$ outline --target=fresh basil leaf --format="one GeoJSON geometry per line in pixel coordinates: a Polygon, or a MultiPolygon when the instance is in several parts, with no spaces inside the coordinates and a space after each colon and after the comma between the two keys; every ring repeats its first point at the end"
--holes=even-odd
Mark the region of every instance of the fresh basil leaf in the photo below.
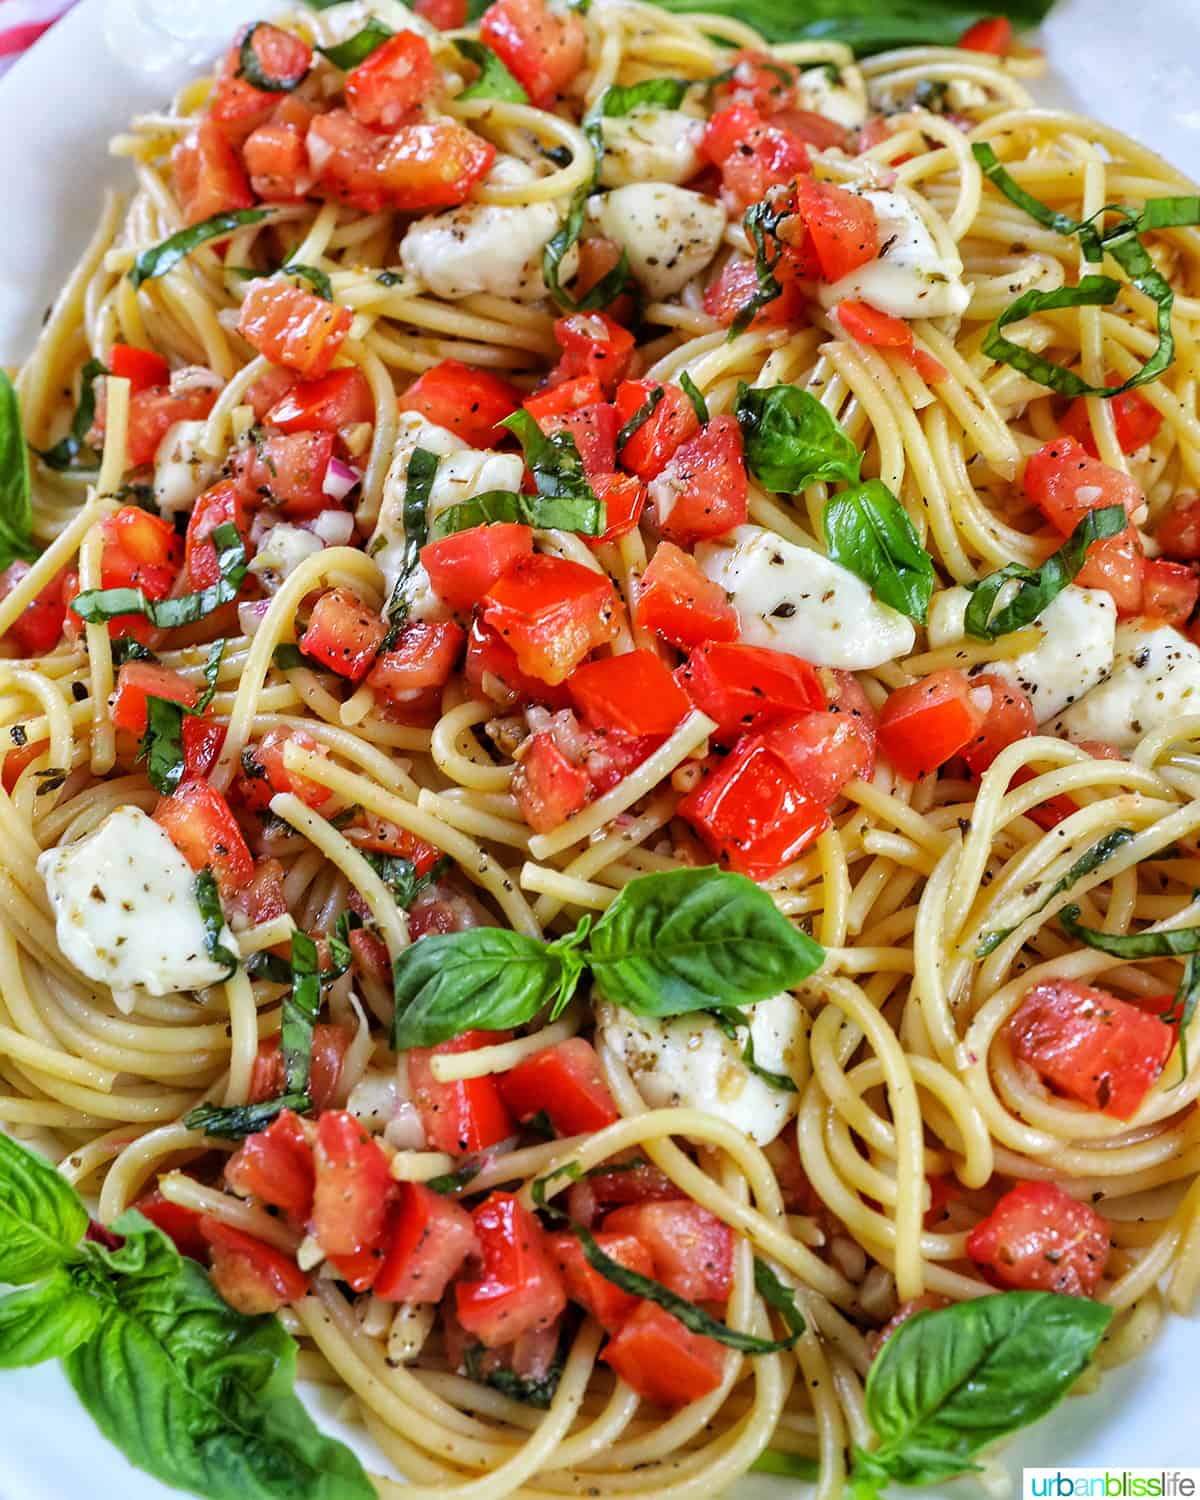
{"type": "Polygon", "coordinates": [[[91,461],[82,467],[93,468],[98,466],[98,455],[86,445],[85,439],[94,422],[96,399],[93,381],[110,373],[101,360],[89,359],[81,369],[79,398],[68,434],[46,451],[36,450],[42,462],[55,471],[66,471],[78,465],[81,455],[91,461]]]}
{"type": "Polygon", "coordinates": [[[216,1138],[229,1139],[241,1139],[265,1129],[276,1116],[285,1110],[291,1110],[298,1114],[308,1113],[313,1108],[311,1098],[305,1093],[281,1095],[268,1100],[242,1106],[197,1105],[183,1117],[184,1127],[216,1138]]]}
{"type": "Polygon", "coordinates": [[[817,1461],[803,1456],[774,1449],[766,1448],[750,1466],[751,1471],[802,1479],[813,1482],[820,1478],[820,1466],[817,1461]]]}
{"type": "Polygon", "coordinates": [[[544,435],[532,415],[523,409],[518,409],[498,424],[517,435],[539,496],[545,499],[574,503],[582,524],[572,528],[585,535],[600,535],[606,527],[605,507],[591,489],[573,436],[566,430],[544,435]]]}
{"type": "Polygon", "coordinates": [[[779,913],[769,895],[744,876],[708,867],[641,876],[629,882],[593,928],[584,954],[596,986],[607,999],[643,1016],[667,1016],[749,1005],[795,986],[814,972],[824,960],[824,950],[779,913]]]}
{"type": "Polygon", "coordinates": [[[891,1334],[871,1365],[865,1388],[867,1414],[880,1442],[872,1453],[856,1450],[854,1480],[862,1476],[871,1484],[889,1480],[905,1484],[926,1484],[973,1468],[972,1459],[988,1444],[1040,1418],[1058,1404],[1090,1360],[1112,1318],[1114,1310],[1088,1299],[1043,1292],[1008,1291],[917,1314],[891,1334]]]}
{"type": "Polygon", "coordinates": [[[455,1195],[478,1175],[481,1167],[481,1160],[475,1157],[468,1157],[451,1173],[443,1174],[427,1180],[423,1185],[442,1195],[455,1195]]]}
{"type": "Polygon", "coordinates": [[[185,767],[182,734],[183,711],[181,705],[149,694],[146,699],[147,715],[147,726],[139,744],[136,760],[146,762],[146,772],[152,786],[162,795],[169,795],[176,790],[182,778],[185,767]]]}
{"type": "Polygon", "coordinates": [[[692,406],[698,421],[702,427],[707,425],[710,419],[707,403],[702,393],[685,369],[680,375],[679,384],[687,396],[692,406]]]}
{"type": "Polygon", "coordinates": [[[1090,948],[1128,960],[1193,954],[1200,951],[1200,926],[1180,928],[1157,932],[1148,931],[1132,934],[1109,934],[1078,923],[1080,908],[1076,905],[1066,905],[1058,912],[1058,920],[1068,935],[1090,948]]]}
{"type": "Polygon", "coordinates": [[[276,646],[272,654],[272,665],[278,669],[285,672],[310,665],[297,644],[289,642],[283,642],[276,646]]]}
{"type": "Polygon", "coordinates": [[[28,454],[20,416],[19,403],[16,390],[6,372],[0,368],[0,567],[5,567],[16,558],[31,560],[37,557],[37,549],[32,540],[32,506],[28,454]]]}
{"type": "Polygon", "coordinates": [[[241,536],[230,521],[216,526],[210,534],[216,553],[219,575],[218,581],[202,590],[171,598],[151,601],[140,588],[125,587],[82,591],[71,603],[71,610],[88,623],[103,622],[124,614],[141,614],[158,628],[168,629],[194,623],[236,598],[247,572],[247,556],[241,536]]]}
{"type": "Polygon", "coordinates": [[[365,857],[390,891],[398,906],[408,911],[420,894],[443,878],[452,865],[451,858],[442,855],[424,874],[418,874],[414,862],[404,857],[372,852],[366,852],[365,857]]]}
{"type": "Polygon", "coordinates": [[[87,1212],[75,1189],[47,1162],[0,1131],[0,1282],[23,1286],[50,1274],[70,1257],[89,1226],[87,1212]]]}
{"type": "Polygon", "coordinates": [[[266,72],[263,68],[254,45],[254,39],[261,26],[270,24],[258,20],[249,26],[244,35],[238,53],[238,61],[235,76],[244,80],[259,92],[274,93],[292,92],[307,76],[309,69],[307,64],[296,74],[280,78],[266,72]]]}
{"type": "Polygon", "coordinates": [[[647,79],[629,86],[610,85],[603,93],[590,113],[603,118],[623,117],[638,109],[645,108],[677,110],[694,82],[685,79],[666,76],[647,79]]]}
{"type": "Polygon", "coordinates": [[[458,95],[457,99],[490,98],[521,104],[529,104],[529,96],[498,55],[484,43],[472,38],[455,38],[454,47],[479,69],[479,76],[458,95]]]}
{"type": "Polygon", "coordinates": [[[356,912],[346,909],[338,917],[333,934],[328,939],[331,959],[339,977],[350,969],[353,959],[353,954],[349,941],[350,931],[362,928],[362,920],[356,912]]]}
{"type": "MultiPolygon", "coordinates": [[[[377,283],[389,288],[403,283],[406,278],[403,273],[385,270],[376,275],[375,279],[377,283]]],[[[336,0],[336,3],[343,3],[343,0],[336,0]]]]}
{"type": "Polygon", "coordinates": [[[111,653],[114,666],[118,667],[129,661],[142,661],[155,662],[159,660],[155,653],[131,636],[121,636],[113,639],[111,643],[111,653]]]}
{"type": "Polygon", "coordinates": [[[1165,1024],[1178,1026],[1178,1042],[1181,1064],[1179,1083],[1185,1082],[1189,1071],[1188,1052],[1188,1030],[1193,1019],[1200,999],[1200,954],[1192,953],[1188,957],[1171,1006],[1161,1017],[1165,1024]]]}
{"type": "Polygon", "coordinates": [[[618,455],[628,442],[653,415],[658,406],[664,398],[663,386],[656,386],[650,393],[646,400],[619,430],[616,441],[616,448],[618,455]]]}
{"type": "Polygon", "coordinates": [[[791,1333],[797,1337],[803,1334],[806,1326],[804,1318],[796,1304],[794,1291],[782,1281],[772,1267],[757,1255],[754,1259],[754,1276],[756,1289],[767,1305],[777,1312],[791,1333]]]}
{"type": "Polygon", "coordinates": [[[1123,506],[1113,505],[1090,511],[1078,522],[1067,541],[1035,570],[1018,563],[1010,563],[974,584],[964,619],[966,633],[979,639],[991,640],[1031,624],[1074,579],[1084,565],[1089,549],[1094,542],[1119,534],[1129,524],[1123,506]],[[1000,590],[1011,580],[1018,581],[1018,588],[1011,600],[992,615],[1000,590]]]}
{"type": "Polygon", "coordinates": [[[236,971],[240,963],[240,956],[226,948],[220,941],[224,920],[215,879],[210,867],[206,866],[195,876],[194,895],[205,927],[207,951],[212,960],[227,967],[227,978],[236,971]]]}
{"type": "Polygon", "coordinates": [[[371,16],[359,31],[340,42],[328,47],[318,46],[316,50],[342,71],[350,71],[364,61],[395,34],[392,29],[376,17],[371,16]]]}
{"type": "Polygon", "coordinates": [[[756,1061],[753,1037],[747,1021],[747,1034],[742,1059],[749,1071],[773,1088],[783,1092],[797,1093],[799,1088],[789,1075],[772,1071],[763,1067],[756,1061]]]}
{"type": "Polygon", "coordinates": [[[483,525],[504,522],[521,523],[537,529],[560,529],[587,535],[598,535],[604,528],[604,506],[598,498],[571,497],[559,499],[501,490],[486,492],[452,506],[435,516],[430,533],[434,540],[483,525]]]}
{"type": "Polygon", "coordinates": [[[248,208],[220,213],[182,230],[138,255],[128,275],[134,287],[138,288],[148,280],[162,276],[204,243],[227,236],[240,227],[261,222],[268,217],[269,209],[248,208]]]}
{"type": "Polygon", "coordinates": [[[583,128],[594,154],[594,168],[589,180],[582,184],[573,195],[562,223],[544,247],[542,259],[543,281],[559,306],[569,312],[598,310],[608,306],[630,286],[632,278],[627,251],[622,249],[618,264],[610,270],[581,298],[577,299],[562,286],[559,273],[562,261],[581,236],[586,216],[588,198],[598,189],[604,145],[601,123],[603,96],[585,117],[583,128]]]}
{"type": "Polygon", "coordinates": [[[331,281],[327,273],[320,268],[306,264],[289,262],[280,267],[279,274],[298,278],[308,282],[319,297],[331,303],[335,300],[331,281]]]}
{"type": "Polygon", "coordinates": [[[409,604],[405,591],[420,564],[420,551],[428,540],[428,502],[440,460],[436,454],[418,447],[413,452],[407,465],[402,515],[405,539],[405,546],[400,569],[384,612],[390,629],[379,650],[390,650],[407,620],[409,604]]]}
{"type": "Polygon", "coordinates": [[[95,1333],[101,1322],[100,1308],[92,1298],[76,1288],[66,1270],[59,1269],[39,1285],[14,1292],[0,1299],[0,1369],[13,1369],[64,1357],[95,1333]]]}
{"type": "Polygon", "coordinates": [[[262,979],[272,983],[290,986],[292,981],[292,972],[290,962],[268,951],[263,950],[251,954],[246,961],[246,973],[253,979],[262,979]]]}
{"type": "Polygon", "coordinates": [[[867,582],[878,599],[920,624],[925,624],[934,584],[933,564],[901,503],[879,479],[873,479],[833,496],[826,503],[823,520],[828,556],[867,582]]]}
{"type": "Polygon", "coordinates": [[[795,495],[815,482],[842,479],[855,486],[860,484],[862,455],[830,413],[812,393],[787,383],[768,388],[752,387],[740,381],[734,411],[742,430],[747,466],[756,479],[770,491],[795,495]]]}
{"type": "Polygon", "coordinates": [[[468,1378],[498,1390],[511,1399],[541,1410],[548,1410],[557,1390],[565,1362],[565,1353],[561,1346],[545,1375],[537,1379],[521,1377],[512,1370],[501,1366],[487,1371],[483,1369],[484,1358],[488,1352],[480,1343],[467,1348],[464,1355],[465,1370],[468,1378]]]}
{"type": "Polygon", "coordinates": [[[306,1094],[311,1064],[313,1029],[320,1006],[320,984],[317,948],[313,940],[305,933],[297,929],[291,935],[292,990],[281,1009],[280,1051],[284,1069],[284,1094],[306,1094]]]}
{"type": "Polygon", "coordinates": [[[760,310],[782,295],[783,288],[774,274],[782,257],[782,247],[778,245],[773,255],[768,251],[767,236],[775,234],[784,215],[784,211],[774,209],[764,200],[751,206],[744,215],[743,224],[755,251],[756,290],[736,315],[730,326],[727,341],[732,340],[747,330],[760,310]]]}

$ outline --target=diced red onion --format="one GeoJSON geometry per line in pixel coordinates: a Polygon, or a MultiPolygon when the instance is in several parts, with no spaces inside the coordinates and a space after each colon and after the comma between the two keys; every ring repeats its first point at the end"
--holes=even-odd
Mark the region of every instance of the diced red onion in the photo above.
{"type": "Polygon", "coordinates": [[[322,484],[322,490],[324,494],[337,501],[343,500],[360,481],[361,476],[356,470],[336,457],[332,457],[329,461],[322,484]]]}
{"type": "Polygon", "coordinates": [[[223,388],[224,383],[216,373],[207,367],[196,365],[187,365],[170,373],[169,386],[172,395],[180,395],[199,390],[219,390],[223,388]]]}

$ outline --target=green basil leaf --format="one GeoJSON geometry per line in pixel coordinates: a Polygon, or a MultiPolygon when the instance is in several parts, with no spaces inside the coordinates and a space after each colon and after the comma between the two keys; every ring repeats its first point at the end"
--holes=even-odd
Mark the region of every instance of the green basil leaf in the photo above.
{"type": "Polygon", "coordinates": [[[147,776],[154,788],[162,795],[169,795],[177,789],[185,769],[182,736],[183,709],[181,705],[149,694],[146,699],[147,711],[147,726],[139,744],[136,760],[145,760],[147,776]]]}
{"type": "Polygon", "coordinates": [[[787,383],[764,389],[739,383],[734,411],[743,433],[747,467],[765,489],[795,495],[815,482],[842,479],[855,486],[860,483],[862,455],[832,416],[812,393],[787,383]]]}
{"type": "Polygon", "coordinates": [[[972,587],[972,596],[965,613],[964,626],[966,633],[979,639],[991,640],[1031,624],[1074,579],[1085,563],[1089,549],[1094,542],[1119,534],[1128,524],[1123,505],[1113,505],[1087,512],[1075,527],[1067,541],[1035,570],[1018,563],[1011,563],[987,576],[972,587]],[[993,609],[1001,589],[1009,580],[1016,580],[1019,586],[1012,599],[993,615],[993,609]]]}
{"type": "Polygon", "coordinates": [[[110,373],[101,361],[90,358],[81,369],[79,398],[68,434],[47,450],[35,450],[46,466],[57,471],[66,471],[77,465],[81,455],[92,460],[83,467],[92,468],[98,466],[98,455],[85,444],[85,439],[94,421],[96,401],[94,380],[110,373]]]}
{"type": "Polygon", "coordinates": [[[754,1259],[754,1276],[756,1289],[765,1302],[779,1314],[791,1333],[797,1337],[804,1333],[806,1325],[804,1318],[796,1304],[794,1291],[782,1281],[772,1267],[757,1255],[754,1259]]]}
{"type": "Polygon", "coordinates": [[[37,1286],[16,1291],[0,1299],[0,1369],[14,1369],[64,1357],[94,1334],[101,1321],[100,1309],[93,1299],[75,1287],[66,1271],[59,1269],[37,1286]]]}
{"type": "Polygon", "coordinates": [[[455,38],[454,47],[479,69],[479,77],[458,95],[457,99],[490,98],[521,104],[530,103],[528,94],[493,49],[476,39],[455,38]]]}
{"type": "Polygon", "coordinates": [[[684,79],[663,76],[644,80],[629,86],[609,85],[589,114],[603,118],[621,117],[641,108],[677,110],[694,82],[684,79]]]}
{"type": "Polygon", "coordinates": [[[296,929],[291,936],[292,991],[281,1008],[280,1052],[284,1067],[284,1094],[306,1094],[311,1064],[313,1029],[320,1006],[320,985],[317,947],[305,932],[296,929]]]}
{"type": "Polygon", "coordinates": [[[331,303],[335,300],[331,281],[327,273],[321,268],[305,264],[289,262],[280,267],[279,274],[298,278],[308,282],[319,297],[331,303]]]}
{"type": "Polygon", "coordinates": [[[412,861],[403,857],[367,851],[365,857],[390,891],[398,906],[405,910],[409,910],[418,896],[425,890],[442,879],[452,865],[451,858],[442,855],[424,874],[418,874],[412,861]]]}
{"type": "Polygon", "coordinates": [[[679,382],[682,389],[688,397],[696,416],[702,427],[707,425],[710,419],[707,403],[702,393],[686,370],[681,372],[679,382]]]}
{"type": "Polygon", "coordinates": [[[447,1196],[456,1194],[478,1175],[481,1165],[480,1158],[468,1157],[451,1173],[443,1174],[427,1180],[423,1185],[434,1191],[447,1196]]]}
{"type": "Polygon", "coordinates": [[[310,68],[307,64],[296,74],[279,78],[264,71],[254,45],[254,39],[260,27],[269,23],[257,21],[249,26],[244,35],[239,50],[235,76],[242,79],[259,91],[269,93],[284,93],[294,91],[307,75],[310,68]]]}
{"type": "Polygon", "coordinates": [[[342,71],[350,71],[364,61],[395,34],[392,29],[372,15],[358,32],[338,43],[328,47],[318,46],[316,50],[342,71]]]}
{"type": "Polygon", "coordinates": [[[746,877],[709,867],[641,876],[627,884],[594,927],[584,956],[597,987],[607,999],[643,1016],[667,1016],[749,1005],[797,985],[821,965],[825,951],[779,913],[769,895],[746,877]]]}
{"type": "Polygon", "coordinates": [[[246,972],[253,979],[262,979],[272,983],[290,986],[292,982],[292,972],[290,962],[268,951],[260,951],[252,954],[246,959],[246,972]]]}
{"type": "Polygon", "coordinates": [[[559,273],[562,260],[579,239],[585,222],[588,199],[598,188],[604,146],[600,117],[601,99],[584,120],[584,132],[593,148],[594,168],[590,179],[579,187],[573,195],[563,222],[544,247],[542,261],[543,281],[558,304],[567,311],[591,311],[607,307],[631,285],[632,277],[627,253],[623,248],[618,264],[605,274],[583,297],[576,299],[561,284],[559,273]]]}
{"type": "Polygon", "coordinates": [[[187,227],[138,255],[128,275],[134,287],[138,289],[145,281],[162,276],[204,243],[227,236],[240,227],[261,222],[268,217],[269,209],[247,208],[217,214],[196,224],[187,227]]]}
{"type": "Polygon", "coordinates": [[[194,894],[205,927],[207,951],[210,958],[216,963],[226,965],[228,972],[225,978],[235,973],[240,963],[240,956],[226,948],[220,941],[224,920],[215,879],[210,867],[206,866],[195,877],[194,894]]]}
{"type": "Polygon", "coordinates": [[[15,558],[33,560],[39,553],[32,540],[32,508],[28,453],[20,417],[19,403],[15,388],[4,369],[0,369],[0,567],[6,567],[15,558]]]}
{"type": "Polygon", "coordinates": [[[275,647],[272,656],[272,665],[278,669],[285,672],[310,665],[297,644],[289,642],[283,642],[275,647]]]}
{"type": "Polygon", "coordinates": [[[539,1378],[525,1378],[502,1366],[485,1371],[483,1366],[487,1351],[482,1344],[471,1345],[465,1352],[464,1363],[468,1378],[496,1389],[512,1399],[540,1410],[548,1410],[557,1390],[565,1362],[565,1352],[561,1346],[545,1375],[539,1378]]]}
{"type": "Polygon", "coordinates": [[[730,326],[726,341],[731,341],[745,331],[762,308],[782,295],[783,288],[774,274],[782,257],[782,247],[778,247],[773,255],[768,251],[767,236],[775,233],[785,213],[771,209],[768,201],[764,200],[751,206],[744,215],[743,224],[755,251],[756,290],[736,315],[730,326]]]}
{"type": "Polygon", "coordinates": [[[129,661],[140,661],[157,662],[159,659],[155,653],[131,636],[118,636],[111,641],[111,652],[114,665],[118,667],[129,661]]]}
{"type": "Polygon", "coordinates": [[[878,599],[917,622],[924,625],[934,585],[934,566],[903,506],[881,480],[874,479],[831,497],[826,503],[823,519],[828,556],[867,582],[878,599]]]}
{"type": "Polygon", "coordinates": [[[194,623],[210,614],[219,607],[236,599],[247,570],[247,556],[241,536],[232,522],[225,522],[214,528],[210,535],[215,549],[219,573],[218,581],[202,590],[171,598],[151,601],[139,587],[83,590],[71,603],[71,610],[88,623],[107,621],[124,614],[141,614],[158,628],[168,629],[194,623]]]}
{"type": "Polygon", "coordinates": [[[545,499],[574,502],[582,524],[572,528],[588,535],[600,535],[606,527],[605,506],[597,499],[588,481],[578,449],[570,432],[565,430],[545,435],[528,411],[520,408],[499,423],[518,437],[539,495],[545,499]]]}
{"type": "Polygon", "coordinates": [[[407,620],[409,604],[405,591],[420,564],[420,551],[428,540],[428,502],[440,460],[436,454],[418,447],[413,451],[407,466],[402,514],[405,538],[405,547],[400,569],[384,612],[390,629],[379,650],[390,650],[407,620]]]}
{"type": "Polygon", "coordinates": [[[870,1368],[865,1389],[867,1414],[880,1442],[870,1455],[856,1454],[856,1468],[906,1484],[928,1483],[971,1468],[973,1459],[986,1445],[1038,1419],[1056,1406],[1089,1362],[1113,1316],[1113,1309],[1090,1300],[1042,1292],[1009,1291],[918,1314],[904,1323],[888,1338],[870,1368]]]}
{"type": "MultiPolygon", "coordinates": [[[[376,275],[375,279],[377,283],[389,288],[403,283],[407,279],[403,273],[385,270],[376,275]]],[[[336,3],[343,3],[343,0],[336,0],[336,3]]]]}
{"type": "Polygon", "coordinates": [[[1117,935],[1105,933],[1078,923],[1080,908],[1074,904],[1063,907],[1058,914],[1058,920],[1068,935],[1090,948],[1128,960],[1193,954],[1200,951],[1200,926],[1171,929],[1166,931],[1117,935]]]}
{"type": "Polygon", "coordinates": [[[242,1139],[267,1127],[274,1118],[287,1108],[298,1114],[308,1113],[313,1108],[311,1098],[305,1093],[279,1095],[272,1099],[242,1106],[220,1106],[212,1104],[197,1105],[183,1117],[185,1128],[223,1139],[242,1139]]]}
{"type": "Polygon", "coordinates": [[[432,539],[436,540],[461,531],[499,522],[521,523],[537,529],[560,529],[587,535],[597,535],[605,529],[604,506],[597,497],[573,496],[561,499],[504,491],[489,491],[452,506],[435,517],[431,527],[432,539]]]}
{"type": "Polygon", "coordinates": [[[88,1214],[77,1192],[50,1164],[0,1131],[0,1281],[22,1286],[47,1276],[71,1257],[88,1227],[88,1214]]]}
{"type": "Polygon", "coordinates": [[[820,1466],[817,1461],[803,1456],[774,1449],[766,1448],[750,1466],[751,1471],[797,1478],[813,1482],[820,1478],[820,1466]]]}
{"type": "Polygon", "coordinates": [[[747,1028],[746,1040],[742,1056],[743,1063],[752,1073],[770,1086],[780,1091],[794,1093],[798,1092],[798,1087],[789,1075],[775,1072],[762,1067],[756,1060],[752,1033],[749,1029],[749,1022],[745,1021],[747,1028]]]}
{"type": "Polygon", "coordinates": [[[653,415],[658,406],[664,398],[663,386],[656,386],[650,393],[646,400],[620,429],[616,441],[616,449],[619,453],[629,441],[653,415]]]}
{"type": "Polygon", "coordinates": [[[1189,1071],[1188,1052],[1188,1030],[1193,1019],[1200,999],[1200,954],[1192,953],[1188,957],[1171,1006],[1162,1016],[1164,1023],[1178,1026],[1178,1042],[1181,1064],[1179,1083],[1185,1082],[1189,1071]]]}

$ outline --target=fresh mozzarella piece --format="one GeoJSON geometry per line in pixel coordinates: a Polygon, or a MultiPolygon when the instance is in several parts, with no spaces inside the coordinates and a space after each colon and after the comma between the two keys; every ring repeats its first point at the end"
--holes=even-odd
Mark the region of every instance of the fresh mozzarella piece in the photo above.
{"type": "MultiPolygon", "coordinates": [[[[604,1004],[596,1008],[601,1042],[624,1062],[641,1097],[650,1108],[688,1107],[719,1117],[744,1132],[761,1147],[777,1137],[796,1107],[797,1096],[765,1081],[745,1064],[746,1027],[736,1028],[736,1040],[725,1035],[712,1019],[697,1014],[663,1020],[637,1016],[622,1007],[604,1004]]],[[[785,992],[746,1008],[756,1065],[764,1070],[790,1076],[803,1055],[808,1023],[803,1005],[785,992]]]]}
{"type": "Polygon", "coordinates": [[[791,652],[817,665],[855,670],[870,669],[909,653],[915,642],[915,628],[905,616],[874,599],[868,586],[849,570],[820,553],[796,545],[755,525],[737,528],[719,543],[698,545],[694,553],[702,571],[725,590],[738,615],[743,643],[791,652]]]}
{"type": "Polygon", "coordinates": [[[1114,665],[1106,679],[1058,717],[1052,731],[1073,740],[1104,740],[1123,750],[1131,749],[1146,735],[1184,716],[1200,713],[1200,648],[1170,625],[1144,618],[1127,621],[1116,629],[1114,665]]]}
{"type": "Polygon", "coordinates": [[[349,1094],[345,1108],[374,1133],[380,1133],[391,1120],[400,1102],[397,1077],[395,1068],[383,1069],[368,1068],[349,1094]]]}
{"type": "Polygon", "coordinates": [[[711,262],[722,240],[726,224],[726,211],[719,202],[702,194],[667,183],[645,182],[618,188],[589,202],[589,213],[600,233],[625,247],[634,277],[652,298],[659,299],[675,294],[711,262]]]}
{"type": "MultiPolygon", "coordinates": [[[[409,226],[400,245],[400,257],[405,269],[436,295],[453,300],[480,292],[520,300],[534,300],[547,295],[542,273],[542,251],[561,223],[559,208],[551,202],[514,205],[468,202],[447,212],[419,219],[409,226]]],[[[533,183],[539,174],[515,157],[499,157],[486,180],[489,185],[506,186],[533,183]]],[[[578,266],[578,251],[573,246],[560,263],[559,274],[565,282],[578,266]]]]}
{"type": "Polygon", "coordinates": [[[699,147],[705,131],[705,122],[679,110],[639,108],[624,116],[603,118],[601,122],[604,144],[600,182],[607,187],[653,182],[680,184],[695,176],[700,166],[699,147]]]}
{"type": "Polygon", "coordinates": [[[431,522],[437,515],[474,496],[497,490],[519,493],[524,473],[524,461],[520,455],[487,450],[469,449],[446,457],[440,463],[430,492],[427,513],[431,522]]]}
{"type": "MultiPolygon", "coordinates": [[[[1039,724],[1050,720],[1101,682],[1113,665],[1116,609],[1108,592],[1072,586],[1065,588],[1033,623],[1045,633],[1039,644],[1009,661],[989,662],[984,670],[1005,677],[1027,693],[1039,724]]],[[[935,594],[931,602],[927,627],[930,645],[937,648],[961,641],[965,637],[964,619],[971,593],[961,586],[935,594]]],[[[1002,608],[1018,590],[1014,580],[1001,589],[997,603],[1002,608]]]]}
{"type": "Polygon", "coordinates": [[[174,423],[168,428],[155,453],[154,498],[162,513],[168,515],[189,510],[196,499],[217,477],[218,465],[200,452],[199,444],[207,422],[188,420],[174,423]]]}
{"type": "Polygon", "coordinates": [[[870,189],[862,194],[872,205],[877,219],[881,255],[832,284],[819,286],[820,301],[827,309],[846,299],[862,299],[879,310],[901,318],[931,318],[962,315],[970,302],[970,292],[962,281],[962,263],[957,255],[942,256],[912,200],[896,192],[870,189]]]}
{"type": "Polygon", "coordinates": [[[860,70],[855,66],[836,66],[832,64],[824,64],[801,72],[800,80],[805,107],[818,113],[849,129],[859,128],[867,119],[868,107],[866,88],[860,70]]]}
{"type": "Polygon", "coordinates": [[[260,579],[268,593],[275,593],[290,574],[308,558],[323,550],[323,542],[313,532],[283,521],[272,526],[266,533],[247,569],[260,579]]]}
{"type": "MultiPolygon", "coordinates": [[[[221,981],[227,971],[208,956],[205,926],[194,894],[195,873],[160,826],[137,806],[123,806],[111,813],[95,830],[71,845],[45,850],[36,863],[55,913],[58,947],[80,974],[123,992],[140,986],[154,996],[197,990],[221,981]]],[[[222,927],[219,942],[235,953],[238,945],[227,927],[222,927]]]]}

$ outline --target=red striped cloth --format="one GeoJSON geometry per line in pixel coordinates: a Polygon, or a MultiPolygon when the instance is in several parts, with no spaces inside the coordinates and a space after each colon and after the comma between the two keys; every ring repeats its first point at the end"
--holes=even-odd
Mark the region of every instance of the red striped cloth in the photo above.
{"type": "Polygon", "coordinates": [[[74,0],[0,0],[0,73],[6,70],[22,54],[70,7],[74,0]]]}

